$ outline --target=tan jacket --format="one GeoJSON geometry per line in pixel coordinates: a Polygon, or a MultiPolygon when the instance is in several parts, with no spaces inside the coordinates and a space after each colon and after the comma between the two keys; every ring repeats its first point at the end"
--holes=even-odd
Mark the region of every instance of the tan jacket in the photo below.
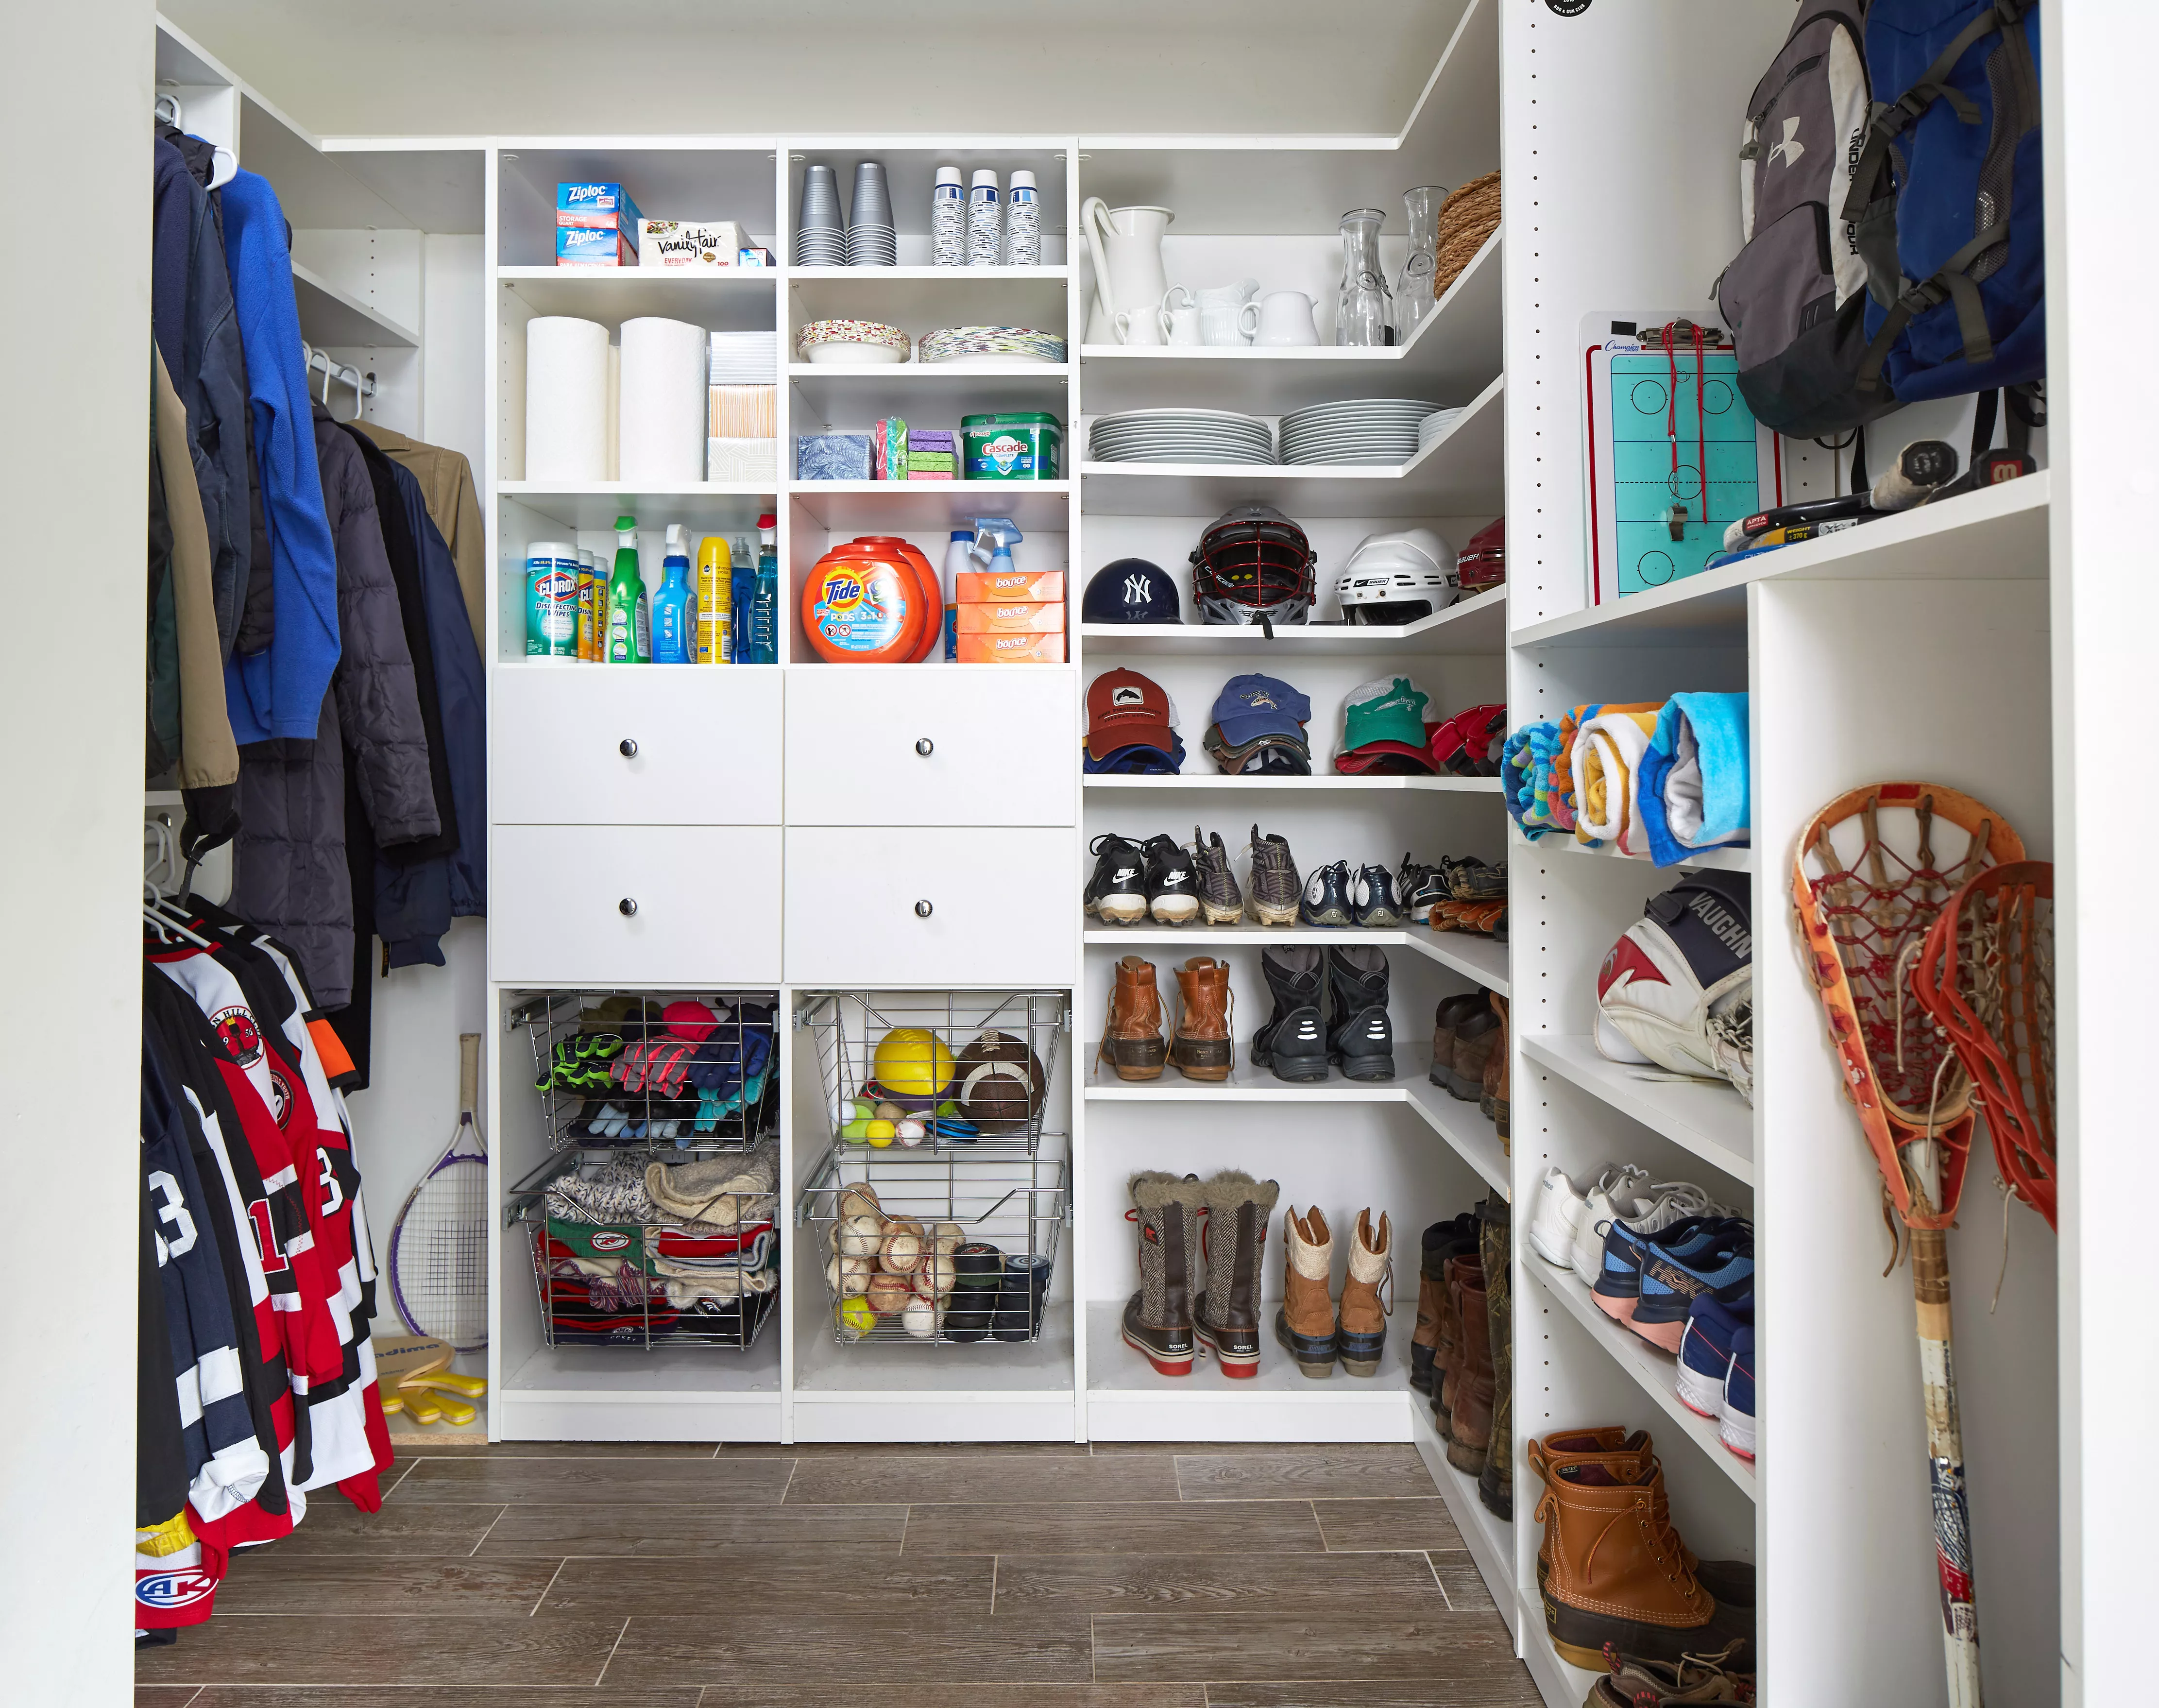
{"type": "Polygon", "coordinates": [[[363,430],[386,453],[418,479],[426,510],[451,549],[477,648],[484,648],[485,546],[484,528],[469,463],[463,454],[417,441],[377,422],[362,419],[351,424],[363,430]]]}
{"type": "Polygon", "coordinates": [[[173,542],[173,597],[181,706],[181,751],[178,780],[184,789],[231,785],[237,781],[240,763],[226,708],[222,653],[217,628],[213,580],[212,548],[189,446],[186,414],[160,354],[154,371],[156,438],[173,542]]]}

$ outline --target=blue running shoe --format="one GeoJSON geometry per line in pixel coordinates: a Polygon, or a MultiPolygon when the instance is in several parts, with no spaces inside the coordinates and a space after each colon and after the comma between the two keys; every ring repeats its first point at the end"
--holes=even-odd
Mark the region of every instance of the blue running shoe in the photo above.
{"type": "Polygon", "coordinates": [[[1732,1229],[1747,1226],[1737,1219],[1712,1214],[1685,1216],[1653,1234],[1638,1231],[1619,1219],[1611,1221],[1604,1232],[1602,1264],[1591,1292],[1598,1307],[1617,1322],[1630,1323],[1639,1305],[1642,1266],[1650,1243],[1690,1255],[1732,1229]]]}
{"type": "Polygon", "coordinates": [[[1676,1396],[1693,1412],[1713,1421],[1719,1416],[1732,1357],[1733,1335],[1751,1322],[1751,1311],[1744,1312],[1727,1308],[1706,1293],[1693,1300],[1680,1350],[1675,1383],[1676,1396]]]}
{"type": "Polygon", "coordinates": [[[1708,1294],[1727,1307],[1752,1301],[1754,1274],[1753,1238],[1750,1223],[1688,1247],[1668,1247],[1661,1236],[1644,1245],[1641,1259],[1637,1307],[1628,1323],[1637,1334],[1668,1353],[1679,1353],[1690,1306],[1696,1297],[1708,1294]]]}
{"type": "Polygon", "coordinates": [[[1741,1326],[1733,1335],[1732,1364],[1727,1379],[1719,1416],[1719,1436],[1726,1447],[1751,1462],[1756,1457],[1755,1381],[1756,1330],[1751,1322],[1741,1326]]]}

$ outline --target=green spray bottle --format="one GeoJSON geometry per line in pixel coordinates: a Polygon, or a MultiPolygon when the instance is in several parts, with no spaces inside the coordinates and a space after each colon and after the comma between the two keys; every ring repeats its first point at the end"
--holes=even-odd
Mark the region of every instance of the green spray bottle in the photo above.
{"type": "Polygon", "coordinates": [[[615,526],[618,541],[608,587],[606,661],[611,664],[650,663],[650,611],[641,577],[634,516],[619,516],[615,526]]]}

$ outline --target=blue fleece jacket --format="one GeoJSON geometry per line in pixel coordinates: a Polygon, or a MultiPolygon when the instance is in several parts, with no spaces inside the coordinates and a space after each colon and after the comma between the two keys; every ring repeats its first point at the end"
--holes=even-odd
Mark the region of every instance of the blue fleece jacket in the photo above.
{"type": "Polygon", "coordinates": [[[320,724],[324,698],[339,656],[335,553],[322,494],[284,216],[269,181],[244,169],[222,190],[226,257],[246,362],[261,498],[272,554],[276,618],[272,643],[261,653],[227,660],[228,709],[235,740],[241,744],[280,738],[313,740],[320,724]]]}

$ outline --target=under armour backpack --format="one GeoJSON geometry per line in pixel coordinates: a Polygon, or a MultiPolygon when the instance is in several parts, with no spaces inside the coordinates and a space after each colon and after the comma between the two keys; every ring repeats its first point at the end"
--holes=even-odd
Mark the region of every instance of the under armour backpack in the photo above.
{"type": "Polygon", "coordinates": [[[1986,391],[2037,380],[2045,374],[2039,28],[2035,0],[1872,0],[1865,25],[1866,59],[1877,94],[1899,91],[1874,106],[1843,210],[1868,270],[1867,349],[1856,379],[1862,394],[1906,401],[1986,391]]]}
{"type": "Polygon", "coordinates": [[[1842,212],[1855,161],[1870,117],[1869,70],[1862,50],[1859,0],[1806,5],[1749,100],[1739,151],[1742,247],[1711,290],[1735,339],[1740,391],[1757,421],[1783,434],[1804,437],[1846,431],[1894,407],[1895,396],[1863,394],[1856,382],[1868,345],[1865,321],[1868,269],[1842,212]]]}

